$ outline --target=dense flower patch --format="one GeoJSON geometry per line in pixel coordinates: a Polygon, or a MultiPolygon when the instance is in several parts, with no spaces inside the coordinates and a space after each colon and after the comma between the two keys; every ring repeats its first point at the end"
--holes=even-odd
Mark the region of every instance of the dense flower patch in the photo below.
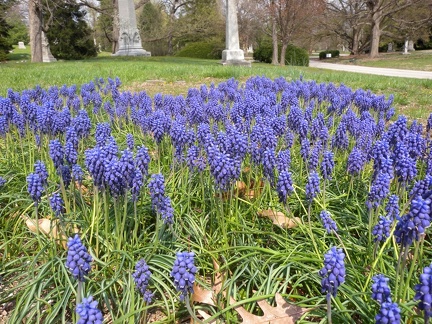
{"type": "Polygon", "coordinates": [[[225,278],[218,304],[206,310],[215,317],[231,323],[238,319],[233,309],[226,310],[232,296],[251,300],[250,312],[257,312],[254,296],[272,297],[277,292],[311,310],[303,318],[337,317],[340,321],[398,323],[405,317],[430,318],[429,266],[431,257],[428,233],[432,215],[432,113],[425,126],[404,116],[395,116],[392,99],[363,90],[309,81],[253,77],[242,85],[234,79],[215,85],[190,88],[186,96],[156,95],[152,98],[144,91],[136,92],[122,91],[120,79],[98,79],[82,86],[40,87],[19,92],[9,90],[6,97],[0,97],[0,151],[3,156],[0,179],[0,199],[6,242],[0,249],[9,253],[0,271],[8,279],[15,272],[33,288],[44,281],[44,289],[29,289],[19,285],[12,296],[0,294],[0,300],[15,300],[17,307],[11,319],[57,320],[63,316],[76,316],[82,323],[100,323],[102,314],[97,305],[112,319],[145,318],[155,309],[162,309],[167,322],[188,316],[197,317],[190,304],[195,285],[204,286],[217,274],[225,278]],[[258,210],[267,208],[284,212],[288,218],[300,217],[301,222],[291,229],[275,228],[269,220],[255,218],[258,210]],[[50,218],[51,230],[30,235],[20,218],[14,218],[12,209],[34,219],[50,218]],[[31,269],[22,262],[13,261],[20,255],[18,244],[32,246],[26,256],[37,266],[31,269]],[[21,204],[13,200],[12,195],[20,195],[21,204]],[[327,312],[315,306],[327,303],[327,312]],[[76,315],[69,315],[76,303],[76,315]]]}

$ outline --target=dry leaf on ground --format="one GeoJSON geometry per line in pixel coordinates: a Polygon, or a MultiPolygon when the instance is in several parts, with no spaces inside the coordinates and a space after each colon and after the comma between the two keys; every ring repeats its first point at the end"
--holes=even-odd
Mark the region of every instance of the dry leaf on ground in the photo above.
{"type": "Polygon", "coordinates": [[[53,221],[47,218],[41,218],[37,220],[32,219],[26,215],[21,215],[30,231],[36,234],[39,232],[45,234],[45,235],[54,239],[60,241],[64,248],[66,249],[66,245],[67,239],[64,234],[59,233],[59,225],[57,220],[53,221]]]}
{"type": "Polygon", "coordinates": [[[267,210],[263,210],[258,212],[259,216],[267,217],[272,220],[273,224],[274,224],[283,228],[287,228],[290,229],[296,227],[301,223],[301,219],[298,217],[291,218],[285,215],[284,213],[269,209],[267,210]]]}
{"type": "MultiPolygon", "coordinates": [[[[275,295],[276,306],[272,306],[265,300],[261,300],[257,302],[259,306],[262,310],[264,315],[260,316],[255,315],[249,312],[242,306],[238,306],[234,308],[242,319],[243,323],[252,324],[294,324],[302,315],[308,311],[307,307],[306,309],[287,302],[285,300],[278,292],[275,295]]],[[[216,296],[222,289],[223,273],[219,272],[216,272],[214,283],[211,290],[204,289],[195,283],[194,286],[194,293],[192,297],[192,302],[204,303],[210,305],[215,306],[216,296]]],[[[211,317],[210,315],[203,310],[197,310],[198,314],[205,320],[211,317]]],[[[230,297],[230,305],[237,303],[234,298],[230,297]]],[[[214,261],[214,266],[216,270],[219,270],[219,265],[214,261]]],[[[216,323],[216,320],[215,320],[209,323],[216,323]]],[[[193,318],[190,323],[194,323],[193,318]]],[[[227,295],[223,291],[224,296],[227,295]]]]}
{"type": "MultiPolygon", "coordinates": [[[[274,307],[269,304],[266,300],[262,300],[257,302],[265,315],[259,316],[255,315],[247,311],[244,307],[240,306],[233,308],[238,312],[244,323],[253,324],[263,323],[270,324],[294,324],[302,315],[309,310],[286,302],[284,298],[278,293],[276,293],[275,298],[277,306],[274,307]]],[[[231,297],[231,303],[237,302],[231,297]]]]}

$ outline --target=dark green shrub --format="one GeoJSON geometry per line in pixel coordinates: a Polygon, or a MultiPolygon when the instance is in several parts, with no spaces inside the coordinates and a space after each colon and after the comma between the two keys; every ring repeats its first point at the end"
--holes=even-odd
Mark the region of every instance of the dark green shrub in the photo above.
{"type": "MultiPolygon", "coordinates": [[[[302,66],[309,66],[309,56],[306,50],[296,47],[293,45],[288,45],[286,52],[285,59],[285,64],[289,65],[302,66]]],[[[273,50],[271,41],[266,40],[259,43],[258,47],[254,51],[253,56],[254,60],[265,63],[271,63],[272,59],[273,50]]],[[[279,48],[279,54],[281,49],[279,48]]]]}
{"type": "Polygon", "coordinates": [[[176,53],[176,56],[181,57],[199,58],[204,59],[220,59],[222,56],[222,52],[224,48],[224,44],[220,42],[209,42],[202,41],[196,42],[186,44],[181,50],[176,53]]]}
{"type": "Polygon", "coordinates": [[[327,58],[327,54],[331,54],[331,57],[334,58],[339,57],[340,53],[339,50],[326,50],[328,51],[323,51],[319,53],[319,59],[322,60],[320,59],[325,59],[327,58]]]}

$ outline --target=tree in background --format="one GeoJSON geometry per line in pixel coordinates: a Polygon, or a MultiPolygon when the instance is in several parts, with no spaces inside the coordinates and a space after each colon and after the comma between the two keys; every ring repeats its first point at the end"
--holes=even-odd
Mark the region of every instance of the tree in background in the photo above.
{"type": "Polygon", "coordinates": [[[8,14],[8,11],[14,2],[5,0],[7,1],[2,0],[4,1],[0,1],[0,61],[2,61],[6,60],[7,56],[7,54],[12,48],[11,44],[8,38],[11,27],[8,23],[6,19],[8,14]]]}
{"type": "Polygon", "coordinates": [[[331,0],[327,2],[327,6],[325,14],[321,20],[322,26],[323,26],[321,35],[328,36],[337,35],[348,48],[351,54],[357,55],[369,48],[370,44],[370,25],[368,9],[365,0],[331,0]]]}
{"type": "Polygon", "coordinates": [[[272,34],[274,44],[276,43],[275,36],[278,40],[280,39],[282,44],[279,62],[280,65],[285,65],[285,61],[286,51],[289,44],[294,42],[295,39],[301,37],[304,31],[311,28],[317,20],[323,13],[325,9],[325,0],[305,0],[301,1],[293,0],[271,0],[269,8],[269,12],[272,16],[272,20],[276,25],[276,36],[274,32],[272,34]]]}
{"type": "Polygon", "coordinates": [[[371,36],[370,57],[378,57],[380,41],[383,32],[391,26],[391,18],[397,14],[405,15],[406,12],[420,5],[431,5],[432,1],[430,0],[366,0],[366,4],[369,11],[371,27],[371,36]]]}
{"type": "Polygon", "coordinates": [[[137,18],[137,26],[140,31],[140,34],[142,42],[142,46],[151,52],[155,56],[167,55],[168,51],[167,48],[166,31],[168,18],[163,9],[164,5],[150,2],[145,4],[137,18]]]}
{"type": "Polygon", "coordinates": [[[29,41],[29,36],[28,27],[24,21],[26,15],[23,11],[22,5],[20,3],[16,3],[10,7],[7,14],[6,21],[11,27],[9,31],[9,41],[13,44],[17,44],[21,41],[28,45],[29,41]]]}
{"type": "Polygon", "coordinates": [[[49,29],[46,33],[46,35],[49,41],[52,54],[59,59],[64,59],[68,60],[73,59],[80,59],[97,56],[97,52],[92,35],[92,31],[85,20],[87,12],[78,4],[64,2],[52,3],[50,14],[53,17],[49,29]]]}

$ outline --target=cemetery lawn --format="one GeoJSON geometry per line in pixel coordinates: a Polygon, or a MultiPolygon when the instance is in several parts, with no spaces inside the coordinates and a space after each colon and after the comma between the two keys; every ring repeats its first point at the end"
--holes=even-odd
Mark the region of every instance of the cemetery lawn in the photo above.
{"type": "MultiPolygon", "coordinates": [[[[0,72],[2,76],[2,81],[0,85],[0,96],[5,96],[9,87],[18,92],[39,85],[45,88],[54,85],[80,85],[96,78],[119,77],[122,82],[123,87],[132,91],[144,90],[151,96],[157,93],[168,94],[186,94],[189,87],[198,87],[202,84],[217,84],[231,78],[235,78],[242,82],[254,75],[266,76],[272,79],[280,77],[284,77],[290,80],[295,80],[301,77],[305,80],[314,80],[318,82],[331,82],[337,85],[344,84],[354,89],[362,88],[387,97],[393,93],[395,107],[398,114],[403,114],[415,119],[426,120],[431,110],[432,94],[432,82],[428,80],[420,80],[321,70],[307,67],[287,66],[283,67],[260,63],[253,63],[253,68],[221,66],[217,60],[207,60],[171,57],[112,57],[105,52],[97,58],[79,61],[64,61],[52,63],[30,63],[27,50],[15,50],[7,63],[0,64],[0,72]]],[[[408,56],[398,56],[394,55],[395,59],[408,59],[412,61],[422,54],[416,53],[408,56]]],[[[421,63],[420,57],[415,69],[427,69],[427,55],[421,63]]],[[[386,61],[377,60],[375,64],[386,61]]]]}
{"type": "MultiPolygon", "coordinates": [[[[412,70],[428,71],[432,71],[432,50],[425,50],[421,51],[412,52],[407,55],[402,55],[401,52],[387,53],[381,53],[379,57],[372,59],[367,56],[361,56],[356,59],[355,64],[357,65],[373,67],[386,68],[392,68],[412,70]]],[[[349,60],[353,57],[348,56],[337,59],[337,63],[341,63],[352,64],[349,60]]]]}

